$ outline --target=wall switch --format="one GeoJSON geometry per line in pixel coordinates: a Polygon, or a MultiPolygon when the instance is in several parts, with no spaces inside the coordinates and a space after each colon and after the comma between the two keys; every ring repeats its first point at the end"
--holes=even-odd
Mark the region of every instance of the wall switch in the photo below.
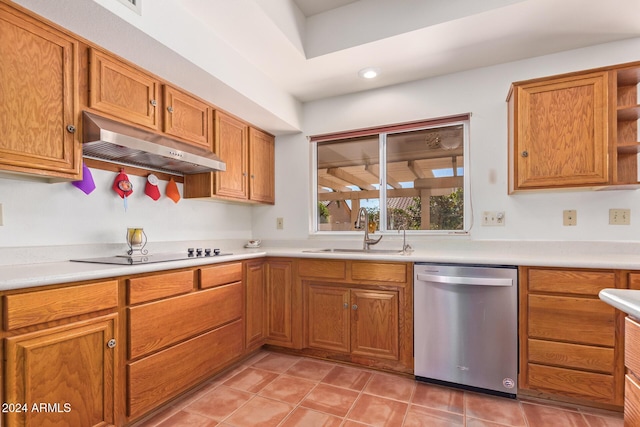
{"type": "Polygon", "coordinates": [[[505,226],[505,213],[502,211],[484,211],[482,215],[482,226],[505,226]]]}
{"type": "Polygon", "coordinates": [[[563,225],[566,226],[576,226],[577,224],[577,211],[575,210],[564,210],[563,213],[563,225]]]}
{"type": "Polygon", "coordinates": [[[284,228],[283,225],[284,222],[282,217],[278,217],[276,220],[276,229],[281,230],[284,228]]]}
{"type": "Polygon", "coordinates": [[[609,209],[609,225],[630,225],[630,209],[609,209]]]}

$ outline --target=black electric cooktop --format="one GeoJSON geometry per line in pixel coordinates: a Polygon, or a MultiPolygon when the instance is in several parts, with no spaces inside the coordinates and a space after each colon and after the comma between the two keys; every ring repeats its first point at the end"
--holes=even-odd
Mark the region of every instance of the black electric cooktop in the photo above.
{"type": "Polygon", "coordinates": [[[130,265],[137,265],[163,262],[187,260],[214,258],[221,256],[233,255],[230,253],[222,253],[216,249],[214,250],[205,250],[204,255],[200,249],[195,254],[191,251],[187,253],[164,253],[149,255],[137,255],[127,256],[129,255],[79,259],[72,259],[71,262],[79,262],[103,264],[130,265]]]}

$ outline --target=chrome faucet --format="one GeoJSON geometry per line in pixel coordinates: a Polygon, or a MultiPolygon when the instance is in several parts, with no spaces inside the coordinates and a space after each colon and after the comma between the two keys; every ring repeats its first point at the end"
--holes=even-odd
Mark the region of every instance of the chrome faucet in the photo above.
{"type": "Polygon", "coordinates": [[[402,229],[403,233],[403,241],[402,250],[403,254],[407,254],[413,252],[413,249],[410,244],[406,243],[406,238],[407,222],[406,220],[402,222],[402,223],[398,229],[398,234],[402,229]]]}
{"type": "Polygon", "coordinates": [[[383,236],[381,236],[377,239],[373,239],[369,238],[368,225],[368,213],[365,207],[361,207],[358,212],[357,219],[355,223],[355,228],[359,230],[364,228],[365,233],[364,235],[363,250],[367,251],[370,249],[370,245],[374,245],[380,242],[383,236]]]}

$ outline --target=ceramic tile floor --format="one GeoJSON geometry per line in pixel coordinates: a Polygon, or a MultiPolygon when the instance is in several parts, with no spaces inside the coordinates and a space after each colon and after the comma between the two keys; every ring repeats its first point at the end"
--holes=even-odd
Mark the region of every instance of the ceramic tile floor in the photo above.
{"type": "Polygon", "coordinates": [[[456,426],[479,427],[623,427],[622,414],[579,408],[568,408],[496,397],[421,383],[403,377],[312,359],[261,351],[237,367],[210,381],[197,391],[169,405],[151,418],[138,423],[135,427],[245,427],[254,426],[267,427],[314,426],[333,427],[362,427],[366,426],[413,427],[424,426],[443,427],[456,426]]]}

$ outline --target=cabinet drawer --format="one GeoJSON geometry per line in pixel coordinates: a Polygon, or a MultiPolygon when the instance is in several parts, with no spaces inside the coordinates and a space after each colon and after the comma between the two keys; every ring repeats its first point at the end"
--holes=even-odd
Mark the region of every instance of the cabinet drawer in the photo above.
{"type": "Polygon", "coordinates": [[[199,270],[200,278],[200,287],[204,289],[242,280],[242,263],[233,263],[229,264],[217,265],[212,267],[202,268],[199,270]]]}
{"type": "Polygon", "coordinates": [[[615,343],[615,309],[607,304],[599,300],[587,298],[540,295],[528,295],[528,337],[563,341],[585,344],[606,346],[613,347],[615,343]]]}
{"type": "Polygon", "coordinates": [[[189,294],[138,306],[128,309],[129,319],[129,358],[134,359],[180,341],[194,336],[202,332],[242,317],[243,309],[243,291],[241,283],[235,283],[208,290],[189,294]]]}
{"type": "Polygon", "coordinates": [[[243,348],[243,324],[241,319],[234,322],[132,363],[127,366],[128,400],[128,416],[135,417],[141,415],[212,375],[230,361],[241,355],[243,348]]]}
{"type": "Polygon", "coordinates": [[[615,363],[614,352],[613,348],[605,348],[557,342],[529,339],[528,344],[529,353],[528,358],[529,362],[566,367],[569,368],[589,370],[612,374],[614,370],[615,363]]]}
{"type": "Polygon", "coordinates": [[[625,322],[625,365],[629,370],[633,371],[636,375],[640,375],[640,323],[629,317],[626,317],[625,322]]]}
{"type": "Polygon", "coordinates": [[[346,262],[339,260],[316,260],[300,259],[298,266],[298,273],[300,277],[328,279],[346,279],[346,262]]]}
{"type": "Polygon", "coordinates": [[[402,283],[406,282],[407,270],[407,264],[364,262],[358,262],[354,261],[352,264],[352,279],[356,280],[382,282],[391,282],[402,283]]]}
{"type": "Polygon", "coordinates": [[[189,292],[193,290],[193,271],[181,271],[181,272],[158,274],[150,276],[132,278],[127,281],[128,295],[128,304],[134,304],[177,295],[189,292]]]}
{"type": "Polygon", "coordinates": [[[624,411],[624,417],[625,425],[630,426],[636,426],[640,425],[640,385],[638,385],[636,378],[630,375],[626,375],[625,378],[624,411]]]}
{"type": "Polygon", "coordinates": [[[613,271],[592,271],[570,270],[561,270],[539,269],[532,268],[528,270],[528,289],[532,292],[551,292],[597,296],[600,290],[607,288],[615,288],[615,275],[613,271]]]}
{"type": "Polygon", "coordinates": [[[633,289],[640,290],[640,274],[638,273],[630,273],[629,275],[628,286],[629,284],[629,289],[633,289]]]}
{"type": "Polygon", "coordinates": [[[9,295],[5,296],[5,330],[11,330],[98,311],[116,307],[118,303],[117,281],[111,281],[46,290],[9,295]]]}
{"type": "Polygon", "coordinates": [[[570,369],[552,367],[534,364],[529,364],[528,369],[528,382],[531,387],[538,390],[543,390],[568,396],[586,398],[596,401],[606,403],[615,403],[615,395],[614,378],[612,375],[588,372],[570,369]]]}

